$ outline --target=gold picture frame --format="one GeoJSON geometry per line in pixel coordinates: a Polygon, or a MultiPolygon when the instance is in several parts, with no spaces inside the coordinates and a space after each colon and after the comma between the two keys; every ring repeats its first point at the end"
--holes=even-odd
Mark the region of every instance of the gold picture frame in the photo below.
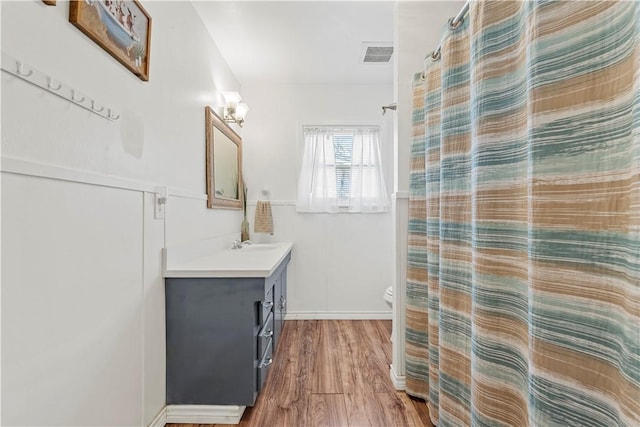
{"type": "Polygon", "coordinates": [[[81,31],[142,80],[149,81],[150,44],[151,40],[151,18],[142,6],[137,0],[73,0],[70,4],[69,21],[81,31]]]}

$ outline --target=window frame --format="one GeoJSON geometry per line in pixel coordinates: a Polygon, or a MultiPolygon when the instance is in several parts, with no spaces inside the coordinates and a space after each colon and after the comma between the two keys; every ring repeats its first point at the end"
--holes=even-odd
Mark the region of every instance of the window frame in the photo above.
{"type": "MultiPolygon", "coordinates": [[[[299,175],[303,166],[302,159],[304,155],[306,136],[306,129],[320,129],[331,130],[335,132],[344,132],[349,130],[366,129],[374,129],[378,132],[379,142],[382,137],[382,126],[378,124],[354,124],[346,122],[331,122],[331,123],[320,125],[301,125],[299,128],[299,144],[297,144],[298,174],[299,175]]],[[[370,212],[355,212],[349,210],[350,204],[350,198],[348,195],[343,198],[338,197],[338,189],[336,185],[336,198],[338,202],[338,213],[347,213],[351,214],[366,213],[370,212]]],[[[384,160],[380,157],[380,170],[384,173],[384,160]]],[[[348,170],[352,171],[352,166],[349,164],[348,170]]],[[[338,164],[332,164],[333,167],[338,168],[338,164]]],[[[382,151],[382,146],[377,147],[382,151]]],[[[324,212],[315,212],[319,214],[324,212]]],[[[374,166],[366,166],[369,167],[376,167],[374,166]]]]}

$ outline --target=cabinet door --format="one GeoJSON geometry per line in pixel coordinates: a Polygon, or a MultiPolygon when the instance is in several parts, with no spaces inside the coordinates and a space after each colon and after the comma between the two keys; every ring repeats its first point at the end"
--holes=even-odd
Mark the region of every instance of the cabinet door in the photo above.
{"type": "Polygon", "coordinates": [[[167,342],[166,357],[167,388],[166,397],[168,404],[231,405],[252,406],[256,400],[256,364],[259,359],[256,325],[261,324],[256,306],[264,294],[264,280],[248,278],[221,279],[179,278],[165,280],[166,304],[166,338],[167,342]]]}
{"type": "Polygon", "coordinates": [[[285,268],[282,273],[281,280],[281,308],[282,320],[283,322],[287,311],[287,268],[285,268]]]}
{"type": "Polygon", "coordinates": [[[286,273],[287,269],[286,268],[280,273],[280,277],[276,280],[274,292],[274,311],[275,315],[274,334],[274,346],[277,346],[281,333],[283,327],[284,317],[286,313],[286,273]]]}

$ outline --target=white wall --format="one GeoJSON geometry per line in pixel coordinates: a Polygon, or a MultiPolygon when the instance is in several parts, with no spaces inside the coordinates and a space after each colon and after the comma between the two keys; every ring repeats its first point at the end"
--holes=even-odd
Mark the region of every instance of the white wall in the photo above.
{"type": "Polygon", "coordinates": [[[142,82],[68,22],[69,2],[59,1],[56,7],[46,7],[41,1],[1,2],[2,51],[122,112],[120,121],[110,122],[8,74],[2,73],[2,419],[2,425],[148,425],[165,404],[164,284],[161,275],[161,248],[209,237],[239,235],[241,211],[206,210],[204,105],[216,107],[222,90],[239,90],[239,85],[189,2],[143,2],[153,21],[150,82],[142,82]],[[154,187],[169,186],[170,193],[165,220],[154,219],[154,187]]]}
{"type": "MultiPolygon", "coordinates": [[[[294,247],[289,273],[288,306],[290,318],[389,318],[389,310],[383,299],[384,291],[392,281],[392,266],[391,213],[373,214],[298,214],[295,208],[299,161],[302,147],[302,126],[330,124],[363,125],[381,125],[384,136],[381,149],[389,193],[392,187],[392,113],[381,116],[381,106],[392,102],[392,85],[258,85],[244,84],[242,92],[243,99],[250,107],[243,133],[245,178],[248,186],[248,199],[254,203],[263,188],[270,189],[273,204],[274,236],[252,233],[252,239],[259,241],[293,241],[294,247]]],[[[249,221],[253,224],[254,206],[250,204],[249,221]]]]}
{"type": "Polygon", "coordinates": [[[394,341],[392,369],[397,378],[401,383],[405,372],[404,361],[405,303],[407,255],[408,203],[410,154],[411,144],[412,90],[413,75],[423,70],[425,57],[438,47],[442,30],[447,24],[446,17],[454,17],[464,5],[464,1],[401,1],[396,3],[394,25],[395,52],[394,91],[398,104],[397,117],[397,137],[394,148],[394,163],[398,166],[394,184],[396,195],[394,203],[394,258],[396,263],[394,271],[394,331],[396,337],[403,337],[394,341]]]}

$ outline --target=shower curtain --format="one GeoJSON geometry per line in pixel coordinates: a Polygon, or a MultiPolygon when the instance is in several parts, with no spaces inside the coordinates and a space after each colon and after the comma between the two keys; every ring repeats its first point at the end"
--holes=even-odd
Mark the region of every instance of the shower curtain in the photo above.
{"type": "Polygon", "coordinates": [[[426,399],[433,423],[439,426],[640,426],[640,3],[628,1],[536,1],[532,2],[474,1],[461,24],[444,32],[440,59],[426,58],[424,71],[414,79],[409,215],[406,327],[406,389],[409,394],[426,399]]]}

